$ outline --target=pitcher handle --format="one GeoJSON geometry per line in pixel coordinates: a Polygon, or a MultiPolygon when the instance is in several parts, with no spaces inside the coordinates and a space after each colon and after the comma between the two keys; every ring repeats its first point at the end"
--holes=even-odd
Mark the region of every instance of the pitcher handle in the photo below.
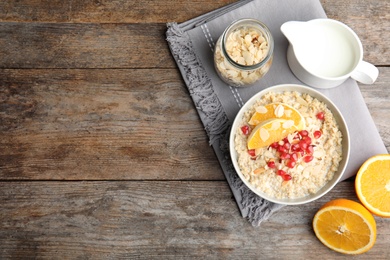
{"type": "Polygon", "coordinates": [[[378,68],[373,65],[373,64],[363,61],[361,61],[353,72],[352,71],[351,77],[357,81],[364,84],[373,84],[376,80],[378,76],[379,72],[378,68]]]}

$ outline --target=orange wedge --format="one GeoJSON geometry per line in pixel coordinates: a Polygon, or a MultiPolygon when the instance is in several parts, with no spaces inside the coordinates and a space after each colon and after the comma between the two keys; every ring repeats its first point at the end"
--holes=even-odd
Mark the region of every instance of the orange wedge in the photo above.
{"type": "Polygon", "coordinates": [[[355,179],[355,189],[359,199],[364,206],[374,214],[383,217],[390,217],[390,154],[383,154],[381,155],[377,155],[370,158],[360,167],[355,179]]]}
{"type": "Polygon", "coordinates": [[[373,247],[376,240],[376,223],[373,216],[364,206],[357,202],[346,199],[336,199],[323,205],[313,218],[313,229],[318,239],[326,246],[335,251],[346,254],[360,254],[366,252],[373,247]]]}
{"type": "Polygon", "coordinates": [[[255,126],[266,120],[274,118],[290,120],[293,120],[295,125],[297,126],[298,130],[303,130],[305,127],[305,121],[303,117],[298,110],[284,103],[273,103],[263,106],[258,106],[255,113],[252,116],[248,123],[251,125],[255,126]]]}
{"type": "Polygon", "coordinates": [[[249,149],[256,149],[268,146],[273,143],[279,141],[288,136],[288,135],[297,131],[297,126],[295,126],[293,120],[277,119],[271,119],[264,121],[255,127],[252,131],[248,138],[247,145],[249,149]]]}

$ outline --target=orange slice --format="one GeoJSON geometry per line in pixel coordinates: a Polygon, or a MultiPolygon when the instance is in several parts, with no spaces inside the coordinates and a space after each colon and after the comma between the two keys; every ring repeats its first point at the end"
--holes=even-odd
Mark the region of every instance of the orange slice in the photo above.
{"type": "Polygon", "coordinates": [[[256,112],[252,116],[248,123],[251,125],[255,126],[266,120],[274,118],[284,119],[289,120],[293,120],[295,125],[297,126],[298,130],[303,130],[305,127],[305,121],[303,117],[298,110],[286,104],[282,103],[272,103],[264,106],[260,106],[256,107],[256,112]]]}
{"type": "Polygon", "coordinates": [[[275,142],[277,142],[288,136],[288,135],[297,131],[297,126],[295,126],[293,120],[277,119],[271,119],[264,121],[255,127],[252,131],[248,138],[247,145],[249,149],[256,149],[267,146],[275,142]]]}
{"type": "Polygon", "coordinates": [[[376,240],[376,223],[373,216],[364,206],[357,202],[346,199],[336,199],[323,205],[313,218],[313,229],[318,239],[326,246],[335,251],[346,254],[360,254],[365,252],[372,248],[376,240]]]}
{"type": "Polygon", "coordinates": [[[360,167],[355,179],[355,189],[359,199],[364,206],[374,214],[383,217],[390,217],[390,154],[383,154],[381,155],[377,155],[370,158],[360,167]]]}

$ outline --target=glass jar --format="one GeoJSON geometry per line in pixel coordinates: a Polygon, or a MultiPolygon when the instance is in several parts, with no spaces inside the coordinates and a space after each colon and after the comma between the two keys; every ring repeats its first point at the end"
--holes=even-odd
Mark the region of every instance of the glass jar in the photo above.
{"type": "Polygon", "coordinates": [[[252,86],[267,73],[272,63],[274,44],[273,38],[267,26],[261,22],[254,19],[242,19],[234,22],[229,26],[225,30],[216,43],[214,53],[214,65],[218,74],[223,81],[232,86],[241,87],[252,86]]]}

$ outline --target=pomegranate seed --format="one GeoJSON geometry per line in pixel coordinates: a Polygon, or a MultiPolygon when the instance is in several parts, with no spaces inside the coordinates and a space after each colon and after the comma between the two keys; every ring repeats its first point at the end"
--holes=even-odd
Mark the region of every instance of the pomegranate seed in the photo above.
{"type": "Polygon", "coordinates": [[[303,161],[307,163],[313,160],[314,157],[311,155],[307,155],[309,156],[305,156],[303,159],[303,161]]]}
{"type": "Polygon", "coordinates": [[[293,144],[291,147],[291,150],[294,151],[299,151],[300,149],[300,147],[298,143],[297,144],[293,144]]]}
{"type": "Polygon", "coordinates": [[[282,176],[282,177],[284,181],[288,181],[292,179],[291,175],[287,174],[283,175],[282,176]]]}
{"type": "Polygon", "coordinates": [[[277,173],[277,175],[282,176],[286,175],[287,173],[286,172],[282,170],[278,170],[277,173]]]}
{"type": "Polygon", "coordinates": [[[285,146],[279,146],[277,150],[278,150],[278,152],[282,153],[286,153],[289,151],[285,148],[283,147],[285,146]]]}
{"type": "Polygon", "coordinates": [[[278,149],[279,147],[279,146],[278,142],[275,142],[271,144],[270,147],[274,149],[278,149]]]}
{"type": "Polygon", "coordinates": [[[282,146],[287,150],[289,150],[291,146],[291,144],[287,142],[282,146]]]}
{"type": "Polygon", "coordinates": [[[308,136],[309,132],[306,130],[301,130],[299,133],[302,137],[307,136],[308,136]]]}
{"type": "Polygon", "coordinates": [[[306,153],[310,155],[312,155],[314,151],[314,146],[310,145],[309,145],[306,150],[306,153]]]}
{"type": "Polygon", "coordinates": [[[267,164],[269,168],[275,168],[276,166],[274,161],[269,161],[267,164]]]}
{"type": "Polygon", "coordinates": [[[306,136],[301,139],[303,140],[309,145],[310,145],[312,141],[310,137],[308,136],[306,136]]]}
{"type": "Polygon", "coordinates": [[[299,159],[298,154],[299,153],[292,153],[290,159],[296,162],[297,160],[298,162],[298,157],[299,159]]]}
{"type": "Polygon", "coordinates": [[[290,154],[285,152],[282,152],[280,155],[280,159],[285,160],[286,159],[290,159],[290,154]]]}
{"type": "Polygon", "coordinates": [[[321,112],[317,113],[316,117],[320,120],[324,120],[324,112],[321,112]]]}
{"type": "Polygon", "coordinates": [[[286,165],[286,166],[290,168],[294,168],[296,164],[296,161],[292,160],[289,160],[286,165]]]}
{"type": "Polygon", "coordinates": [[[241,127],[241,130],[244,135],[249,135],[250,129],[248,125],[245,125],[241,127]]]}
{"type": "Polygon", "coordinates": [[[256,156],[255,151],[255,149],[251,149],[249,150],[248,151],[249,155],[253,157],[256,156]]]}
{"type": "Polygon", "coordinates": [[[322,132],[319,130],[315,131],[313,134],[314,138],[318,139],[319,138],[322,136],[322,132]]]}
{"type": "Polygon", "coordinates": [[[301,140],[300,142],[299,140],[299,144],[298,142],[300,149],[305,150],[306,150],[308,145],[305,141],[306,140],[301,140]]]}
{"type": "Polygon", "coordinates": [[[284,144],[289,143],[289,141],[287,137],[283,139],[284,144]]]}

